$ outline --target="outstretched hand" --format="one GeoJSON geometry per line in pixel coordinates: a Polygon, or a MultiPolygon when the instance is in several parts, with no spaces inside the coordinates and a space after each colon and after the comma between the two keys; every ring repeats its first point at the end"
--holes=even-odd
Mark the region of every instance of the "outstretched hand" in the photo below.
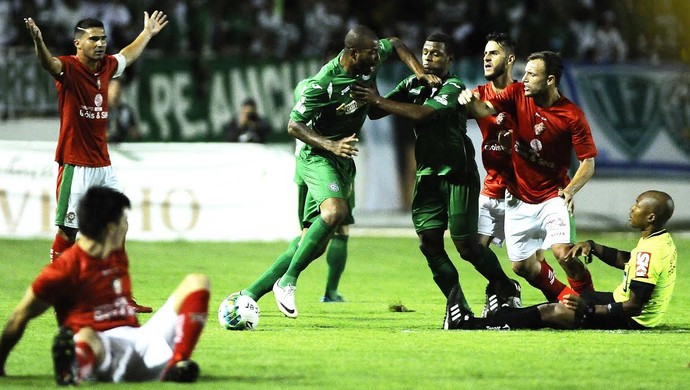
{"type": "Polygon", "coordinates": [[[41,41],[42,39],[42,35],[41,31],[34,21],[31,17],[27,18],[24,18],[25,24],[31,36],[34,41],[41,41]]]}
{"type": "Polygon", "coordinates": [[[152,36],[158,33],[168,24],[167,15],[161,11],[155,10],[149,18],[148,12],[144,11],[144,30],[149,32],[152,36]]]}
{"type": "Polygon", "coordinates": [[[358,154],[358,149],[355,144],[360,140],[356,136],[356,134],[352,134],[352,135],[336,141],[331,141],[332,143],[331,147],[329,147],[329,151],[340,157],[352,158],[358,154]]]}

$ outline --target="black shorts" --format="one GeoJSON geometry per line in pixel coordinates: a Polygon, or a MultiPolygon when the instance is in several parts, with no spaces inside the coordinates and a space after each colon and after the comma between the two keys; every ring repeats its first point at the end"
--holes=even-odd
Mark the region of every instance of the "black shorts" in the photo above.
{"type": "MultiPolygon", "coordinates": [[[[639,330],[648,329],[648,328],[638,323],[628,315],[624,314],[620,316],[598,315],[585,319],[582,324],[582,327],[586,329],[596,329],[611,330],[620,329],[639,330]]],[[[581,297],[591,304],[600,305],[605,305],[611,303],[615,303],[612,292],[599,292],[595,291],[587,292],[588,291],[581,293],[581,297]]]]}

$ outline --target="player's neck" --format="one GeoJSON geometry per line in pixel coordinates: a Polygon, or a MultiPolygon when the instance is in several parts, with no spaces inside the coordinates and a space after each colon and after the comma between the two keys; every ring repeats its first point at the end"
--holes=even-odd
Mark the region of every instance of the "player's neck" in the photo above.
{"type": "Polygon", "coordinates": [[[101,243],[96,241],[91,238],[86,236],[81,236],[77,242],[77,245],[92,258],[100,259],[104,259],[113,252],[113,248],[107,243],[101,243]]]}
{"type": "Polygon", "coordinates": [[[554,104],[561,99],[560,93],[557,89],[553,89],[548,91],[542,95],[534,96],[534,101],[537,106],[544,108],[550,107],[554,104]]]}
{"type": "Polygon", "coordinates": [[[81,63],[88,67],[91,71],[96,72],[100,69],[101,61],[99,60],[94,60],[84,56],[80,51],[76,56],[81,63]]]}
{"type": "Polygon", "coordinates": [[[497,78],[491,81],[492,89],[497,93],[502,92],[506,87],[514,82],[512,78],[512,70],[506,68],[506,72],[497,78]]]}

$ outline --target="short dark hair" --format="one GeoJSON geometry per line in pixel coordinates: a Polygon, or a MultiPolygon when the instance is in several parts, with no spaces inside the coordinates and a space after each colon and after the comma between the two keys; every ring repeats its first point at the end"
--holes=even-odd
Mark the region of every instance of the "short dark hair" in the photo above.
{"type": "Polygon", "coordinates": [[[104,28],[103,22],[97,19],[91,18],[87,18],[79,21],[76,25],[74,29],[74,37],[80,37],[84,33],[86,29],[97,27],[100,28],[104,28]]]}
{"type": "Polygon", "coordinates": [[[242,106],[246,106],[248,105],[253,107],[256,108],[257,104],[255,100],[255,99],[251,98],[247,98],[242,102],[242,106]]]}
{"type": "Polygon", "coordinates": [[[100,242],[104,239],[104,233],[109,223],[118,223],[124,212],[124,208],[131,209],[131,202],[127,196],[120,192],[111,188],[100,186],[95,186],[88,189],[79,202],[77,212],[79,229],[80,233],[90,238],[100,242]]]}
{"type": "Polygon", "coordinates": [[[362,25],[358,25],[353,28],[349,30],[345,37],[344,42],[344,47],[347,49],[360,49],[371,41],[378,40],[378,37],[374,31],[370,28],[366,26],[362,25]]]}
{"type": "Polygon", "coordinates": [[[527,60],[530,61],[539,59],[543,60],[545,66],[545,70],[547,75],[554,75],[556,82],[556,86],[560,85],[559,84],[564,67],[562,59],[559,53],[551,51],[538,51],[540,52],[535,52],[530,55],[527,60]]]}
{"type": "Polygon", "coordinates": [[[445,51],[447,55],[452,57],[454,54],[454,47],[453,40],[450,35],[441,31],[436,31],[431,33],[426,37],[426,41],[436,42],[443,43],[445,48],[445,51]]]}
{"type": "Polygon", "coordinates": [[[492,32],[486,36],[486,42],[493,41],[497,43],[505,50],[507,54],[515,54],[516,48],[516,43],[508,34],[501,32],[492,32]]]}

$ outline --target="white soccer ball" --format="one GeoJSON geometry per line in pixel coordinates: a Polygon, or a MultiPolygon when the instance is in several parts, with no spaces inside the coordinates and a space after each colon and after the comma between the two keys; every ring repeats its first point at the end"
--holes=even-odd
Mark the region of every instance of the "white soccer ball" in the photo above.
{"type": "Polygon", "coordinates": [[[250,297],[236,292],[226,297],[221,303],[218,310],[218,319],[221,326],[226,329],[231,330],[253,330],[258,326],[260,315],[259,305],[250,297]]]}

